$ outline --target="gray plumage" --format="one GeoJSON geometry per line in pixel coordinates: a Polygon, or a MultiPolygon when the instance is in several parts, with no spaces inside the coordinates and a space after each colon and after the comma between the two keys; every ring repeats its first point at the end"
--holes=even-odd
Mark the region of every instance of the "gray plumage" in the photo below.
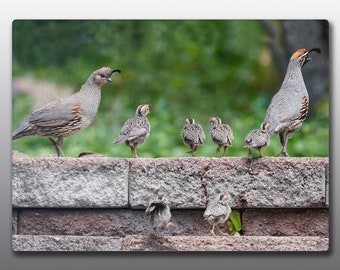
{"type": "Polygon", "coordinates": [[[222,124],[221,118],[217,117],[211,117],[210,120],[210,125],[211,127],[210,132],[210,136],[213,142],[218,146],[216,150],[216,154],[219,154],[222,147],[224,148],[223,154],[224,156],[226,152],[228,147],[231,146],[234,139],[233,133],[229,125],[225,124],[222,124]]]}
{"type": "Polygon", "coordinates": [[[156,198],[150,201],[148,206],[145,211],[146,216],[150,217],[149,218],[150,224],[154,234],[157,237],[159,233],[159,228],[166,229],[170,224],[171,214],[171,210],[168,204],[164,195],[158,195],[156,198]]]}
{"type": "Polygon", "coordinates": [[[12,139],[14,140],[26,136],[37,135],[43,137],[47,137],[53,144],[56,150],[58,156],[64,156],[62,149],[63,139],[74,134],[87,127],[92,123],[96,115],[101,99],[101,87],[108,82],[111,82],[111,76],[113,72],[120,72],[120,70],[113,70],[108,67],[104,67],[93,72],[81,88],[80,91],[68,97],[50,102],[40,109],[35,111],[22,122],[19,126],[12,134],[12,139]],[[56,141],[52,138],[57,138],[57,141],[56,141]]]}
{"type": "Polygon", "coordinates": [[[309,51],[305,49],[300,49],[293,54],[290,59],[288,65],[285,77],[279,90],[272,99],[265,116],[264,122],[269,122],[270,126],[269,135],[279,134],[282,149],[279,155],[288,156],[286,149],[288,140],[292,137],[293,133],[299,129],[306,118],[308,113],[309,103],[309,98],[302,74],[301,69],[310,59],[308,54],[313,51],[320,53],[320,49],[316,48],[309,51]]]}
{"type": "Polygon", "coordinates": [[[136,112],[135,116],[127,120],[124,124],[120,132],[120,134],[112,143],[114,144],[123,142],[131,149],[134,158],[138,157],[137,148],[143,143],[147,140],[150,134],[151,126],[146,116],[150,113],[150,104],[143,104],[138,106],[136,112]]]}
{"type": "Polygon", "coordinates": [[[260,129],[251,130],[246,137],[244,141],[244,147],[248,148],[248,155],[249,159],[252,156],[251,151],[251,149],[257,150],[259,152],[259,156],[262,157],[262,155],[261,150],[266,147],[269,146],[270,142],[270,137],[268,132],[270,128],[270,124],[267,122],[263,122],[260,129]]]}
{"type": "Polygon", "coordinates": [[[195,157],[194,152],[197,150],[198,146],[202,145],[205,139],[205,135],[203,130],[201,126],[198,124],[196,124],[194,119],[192,118],[187,118],[185,122],[185,126],[182,130],[181,135],[184,143],[190,146],[191,150],[187,153],[191,153],[192,157],[195,157]]]}
{"type": "Polygon", "coordinates": [[[228,194],[220,194],[215,200],[209,201],[208,202],[206,209],[203,215],[204,219],[209,222],[212,226],[211,233],[213,235],[215,235],[215,226],[218,225],[224,224],[228,219],[231,212],[231,208],[229,204],[230,202],[230,195],[228,194]]]}

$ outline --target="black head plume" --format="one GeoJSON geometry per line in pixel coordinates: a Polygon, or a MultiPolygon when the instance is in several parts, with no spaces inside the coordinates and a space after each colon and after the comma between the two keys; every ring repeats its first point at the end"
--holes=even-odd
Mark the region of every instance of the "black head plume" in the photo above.
{"type": "Polygon", "coordinates": [[[313,51],[317,52],[319,55],[321,53],[321,49],[319,48],[313,48],[307,52],[309,53],[313,51]]]}

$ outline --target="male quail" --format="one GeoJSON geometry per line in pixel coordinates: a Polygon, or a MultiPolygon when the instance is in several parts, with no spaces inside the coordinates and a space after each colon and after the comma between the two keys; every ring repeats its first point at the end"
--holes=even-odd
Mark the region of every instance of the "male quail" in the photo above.
{"type": "Polygon", "coordinates": [[[181,135],[184,143],[190,146],[191,150],[187,153],[191,153],[192,157],[195,157],[194,153],[197,149],[199,145],[202,145],[205,139],[205,135],[203,130],[201,126],[198,124],[196,124],[194,119],[192,118],[187,118],[185,122],[185,126],[182,130],[181,135]]]}
{"type": "Polygon", "coordinates": [[[210,120],[210,125],[211,127],[210,132],[210,136],[214,143],[218,145],[217,149],[216,150],[216,154],[220,153],[221,146],[222,147],[224,148],[223,155],[225,155],[228,146],[231,146],[234,139],[233,133],[229,125],[223,124],[222,123],[221,119],[218,117],[211,117],[210,120]]]}
{"type": "Polygon", "coordinates": [[[160,228],[164,229],[168,228],[170,224],[171,214],[170,208],[166,200],[166,199],[165,195],[161,194],[154,199],[150,201],[148,206],[145,211],[145,213],[149,218],[150,224],[152,228],[153,232],[156,237],[158,237],[159,229],[160,228]]]}
{"type": "Polygon", "coordinates": [[[113,70],[108,67],[102,67],[91,74],[85,83],[77,93],[65,98],[50,102],[40,109],[35,111],[22,122],[19,126],[12,134],[12,140],[13,140],[26,136],[37,135],[43,137],[47,137],[53,144],[58,156],[64,156],[62,149],[63,139],[74,134],[87,127],[92,123],[96,115],[101,99],[101,87],[108,82],[111,82],[111,75],[115,72],[122,72],[119,70],[113,70]],[[56,142],[53,138],[57,138],[56,142]]]}
{"type": "Polygon", "coordinates": [[[137,107],[136,113],[134,117],[130,118],[125,122],[117,139],[112,142],[114,144],[118,143],[125,142],[126,146],[130,147],[134,158],[138,158],[137,148],[149,138],[151,126],[146,116],[150,111],[150,104],[142,104],[137,107]]]}
{"type": "Polygon", "coordinates": [[[262,156],[261,150],[266,147],[269,146],[270,142],[270,137],[268,133],[270,126],[271,125],[267,122],[263,122],[260,129],[251,130],[246,137],[244,141],[245,144],[244,147],[248,148],[248,157],[250,158],[252,157],[251,150],[252,149],[256,149],[259,153],[259,157],[263,157],[262,156]]]}
{"type": "Polygon", "coordinates": [[[272,99],[265,116],[264,122],[269,122],[270,126],[269,135],[279,134],[282,151],[277,155],[288,156],[287,150],[286,149],[288,140],[292,137],[293,133],[299,129],[307,116],[309,104],[309,96],[302,75],[301,68],[310,60],[309,53],[313,51],[320,53],[322,51],[318,48],[315,48],[308,51],[304,48],[296,51],[291,57],[289,61],[285,77],[279,90],[272,99]]]}
{"type": "Polygon", "coordinates": [[[215,235],[215,226],[221,224],[225,223],[228,219],[231,212],[231,208],[229,204],[230,196],[229,194],[219,194],[216,200],[208,201],[206,209],[203,215],[204,219],[208,221],[212,226],[211,233],[213,235],[215,235]]]}

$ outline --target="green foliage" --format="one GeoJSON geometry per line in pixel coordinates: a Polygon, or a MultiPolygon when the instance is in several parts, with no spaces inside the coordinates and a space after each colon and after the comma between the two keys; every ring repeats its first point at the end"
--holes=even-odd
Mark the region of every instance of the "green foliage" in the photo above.
{"type": "MultiPolygon", "coordinates": [[[[121,127],[127,118],[133,116],[138,105],[144,103],[152,103],[149,119],[151,123],[151,134],[149,140],[138,149],[141,157],[187,156],[188,147],[183,144],[180,134],[186,117],[193,117],[205,130],[207,138],[203,146],[198,149],[197,156],[215,157],[216,147],[209,138],[209,117],[218,116],[233,129],[235,140],[233,146],[228,148],[227,156],[247,156],[247,150],[243,148],[243,141],[249,130],[260,126],[271,98],[280,86],[283,75],[278,73],[266,42],[268,38],[259,21],[245,20],[104,20],[83,20],[65,21],[43,20],[30,21],[26,20],[15,20],[13,24],[13,76],[28,76],[69,85],[77,91],[92,71],[103,66],[122,69],[122,74],[114,74],[112,84],[105,85],[102,92],[102,99],[96,121],[88,128],[75,135],[65,139],[63,149],[66,156],[77,156],[80,152],[89,151],[98,152],[108,156],[131,157],[130,149],[123,145],[111,145],[112,141],[119,133],[121,127]]],[[[322,105],[324,109],[310,117],[288,143],[288,153],[293,156],[328,156],[328,98],[322,105]]],[[[54,150],[47,139],[31,137],[13,141],[13,148],[32,156],[44,156],[54,154],[54,150]]],[[[31,111],[32,100],[23,94],[13,95],[13,130],[31,111]]],[[[279,139],[273,137],[270,146],[263,151],[264,155],[275,156],[280,150],[279,139]]]]}
{"type": "Polygon", "coordinates": [[[242,234],[240,234],[243,229],[240,217],[238,213],[233,210],[230,214],[227,222],[229,229],[230,235],[233,236],[239,236],[242,234]]]}

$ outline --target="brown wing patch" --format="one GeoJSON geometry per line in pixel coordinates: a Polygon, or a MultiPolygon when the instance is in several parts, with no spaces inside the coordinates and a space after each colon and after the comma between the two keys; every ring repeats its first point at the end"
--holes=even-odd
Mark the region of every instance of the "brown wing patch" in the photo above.
{"type": "Polygon", "coordinates": [[[82,113],[81,103],[79,102],[77,102],[73,107],[71,111],[71,114],[76,115],[78,115],[81,111],[82,113]]]}
{"type": "Polygon", "coordinates": [[[298,58],[302,55],[306,53],[308,51],[304,48],[297,50],[296,52],[292,54],[291,59],[296,59],[298,58]]]}
{"type": "Polygon", "coordinates": [[[302,103],[301,109],[300,110],[300,114],[301,114],[299,118],[299,120],[300,120],[304,121],[307,117],[309,107],[309,103],[308,100],[306,96],[304,96],[302,103]]]}

